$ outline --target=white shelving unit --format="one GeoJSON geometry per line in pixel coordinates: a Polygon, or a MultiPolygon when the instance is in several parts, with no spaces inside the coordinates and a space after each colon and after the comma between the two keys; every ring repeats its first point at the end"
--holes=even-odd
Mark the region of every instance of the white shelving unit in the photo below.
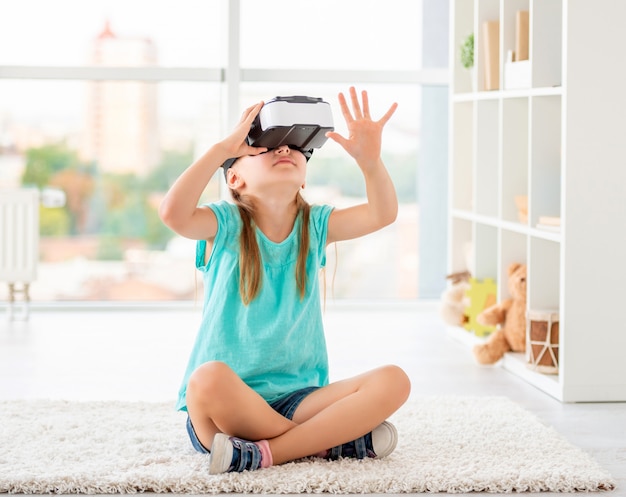
{"type": "MultiPolygon", "coordinates": [[[[622,254],[626,253],[626,66],[623,47],[617,42],[626,18],[626,2],[612,0],[451,0],[450,84],[449,272],[469,269],[476,278],[493,278],[498,284],[498,301],[508,297],[506,269],[511,262],[528,263],[528,307],[532,309],[559,309],[560,324],[559,375],[538,374],[527,368],[523,354],[508,354],[502,365],[562,402],[626,401],[626,259],[622,254]],[[516,11],[529,10],[530,88],[504,90],[504,66],[507,51],[515,48],[516,11]],[[489,20],[500,21],[499,44],[500,90],[485,92],[482,23],[489,20]],[[459,47],[470,32],[475,34],[475,72],[462,68],[459,58],[459,47]],[[540,216],[558,216],[562,219],[559,233],[536,228],[540,216]],[[528,197],[528,220],[521,223],[514,197],[528,197]]],[[[463,337],[470,333],[460,329],[453,334],[463,337]]]]}

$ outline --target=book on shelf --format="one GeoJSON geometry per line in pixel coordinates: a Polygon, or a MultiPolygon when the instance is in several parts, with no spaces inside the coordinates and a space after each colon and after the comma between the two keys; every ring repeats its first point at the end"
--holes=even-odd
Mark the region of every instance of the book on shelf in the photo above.
{"type": "Polygon", "coordinates": [[[541,224],[555,226],[560,226],[561,222],[561,218],[558,216],[547,216],[543,215],[545,216],[539,216],[538,222],[541,224]]]}
{"type": "Polygon", "coordinates": [[[515,56],[514,61],[523,61],[529,59],[529,10],[516,11],[516,33],[515,56]]]}
{"type": "Polygon", "coordinates": [[[539,229],[547,231],[556,232],[560,232],[561,221],[560,217],[556,216],[539,216],[538,222],[536,226],[539,229]]]}
{"type": "Polygon", "coordinates": [[[485,21],[482,26],[484,67],[484,90],[499,90],[499,21],[495,21],[485,21]]]}

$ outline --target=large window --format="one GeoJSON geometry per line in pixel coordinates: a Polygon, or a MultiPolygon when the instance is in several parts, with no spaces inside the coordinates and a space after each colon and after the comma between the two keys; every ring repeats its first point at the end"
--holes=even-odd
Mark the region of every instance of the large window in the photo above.
{"type": "Polygon", "coordinates": [[[318,0],[314,2],[307,2],[288,0],[241,0],[241,62],[243,67],[281,69],[376,70],[374,71],[420,69],[422,58],[422,1],[388,0],[382,2],[378,0],[318,0]]]}
{"type": "MultiPolygon", "coordinates": [[[[40,252],[39,277],[32,287],[32,298],[36,300],[178,300],[193,299],[197,293],[192,264],[193,244],[177,238],[159,221],[157,209],[163,194],[194,157],[220,136],[219,84],[202,83],[115,81],[0,81],[0,94],[10,94],[14,97],[1,105],[0,132],[3,145],[0,151],[0,187],[21,186],[50,187],[64,191],[67,200],[62,207],[40,207],[40,252]]],[[[206,201],[219,198],[219,180],[215,177],[205,192],[206,201]]]]}
{"type": "MultiPolygon", "coordinates": [[[[397,223],[371,236],[367,243],[347,242],[328,249],[327,289],[338,299],[413,299],[418,297],[418,265],[419,200],[417,196],[417,173],[420,167],[421,59],[421,2],[389,1],[382,6],[373,1],[317,2],[314,11],[302,12],[302,2],[272,0],[144,2],[59,0],[51,5],[25,0],[0,17],[0,43],[16,49],[0,52],[0,188],[30,186],[63,190],[66,200],[64,207],[41,207],[39,277],[30,289],[33,300],[193,300],[199,297],[199,280],[193,268],[194,243],[176,236],[161,224],[156,211],[161,198],[180,172],[226,132],[247,104],[274,96],[301,94],[321,97],[331,103],[337,130],[346,131],[336,96],[351,84],[369,91],[373,115],[380,117],[395,100],[400,106],[385,130],[383,156],[397,187],[401,210],[397,223]],[[48,19],[28,34],[16,26],[48,19]],[[31,16],[36,6],[41,15],[31,16]]],[[[346,205],[364,200],[362,173],[340,147],[330,141],[311,159],[305,196],[312,202],[346,205]]],[[[203,200],[210,201],[224,196],[219,173],[206,188],[203,200]]],[[[1,284],[0,299],[6,298],[5,284],[1,284]]]]}
{"type": "Polygon", "coordinates": [[[227,26],[224,0],[131,0],[56,0],[52,1],[30,0],[19,0],[3,6],[0,22],[0,46],[5,47],[0,53],[0,65],[55,66],[89,66],[93,64],[112,66],[217,67],[225,64],[227,26]],[[115,57],[101,59],[102,51],[115,52],[115,57]],[[98,40],[112,43],[97,44],[98,40]]]}

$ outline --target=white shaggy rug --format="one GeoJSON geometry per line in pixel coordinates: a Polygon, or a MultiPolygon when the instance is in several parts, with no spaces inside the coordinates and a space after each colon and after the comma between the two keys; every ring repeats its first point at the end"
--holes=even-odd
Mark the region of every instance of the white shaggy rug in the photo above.
{"type": "Polygon", "coordinates": [[[393,455],[381,460],[343,460],[334,462],[308,459],[254,472],[210,476],[207,472],[207,457],[193,452],[184,427],[185,415],[174,411],[173,404],[157,403],[34,401],[0,401],[0,493],[136,493],[140,492],[175,493],[331,493],[335,494],[366,493],[470,492],[475,491],[500,492],[548,491],[561,492],[607,490],[614,487],[613,479],[585,453],[566,441],[552,429],[543,425],[536,417],[503,397],[428,397],[408,402],[392,419],[399,431],[399,444],[393,455]]]}

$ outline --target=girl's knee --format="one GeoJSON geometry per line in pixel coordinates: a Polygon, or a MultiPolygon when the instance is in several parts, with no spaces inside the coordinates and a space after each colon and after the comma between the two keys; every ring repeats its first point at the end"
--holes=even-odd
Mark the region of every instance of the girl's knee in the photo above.
{"type": "Polygon", "coordinates": [[[408,399],[411,388],[411,383],[409,377],[403,369],[395,365],[388,365],[381,368],[381,373],[384,378],[385,384],[389,390],[393,395],[400,403],[404,403],[408,399]]]}
{"type": "Polygon", "coordinates": [[[228,387],[228,380],[235,374],[231,368],[225,363],[217,361],[212,361],[203,364],[194,370],[190,376],[187,387],[187,395],[196,396],[203,398],[214,398],[219,395],[221,390],[228,387]]]}

